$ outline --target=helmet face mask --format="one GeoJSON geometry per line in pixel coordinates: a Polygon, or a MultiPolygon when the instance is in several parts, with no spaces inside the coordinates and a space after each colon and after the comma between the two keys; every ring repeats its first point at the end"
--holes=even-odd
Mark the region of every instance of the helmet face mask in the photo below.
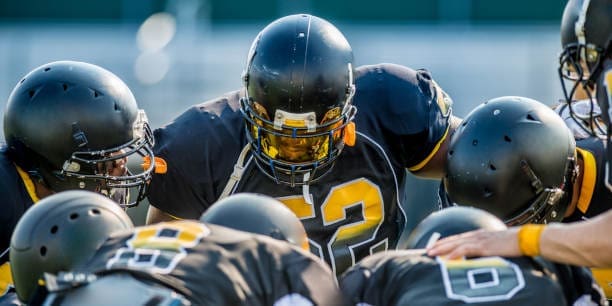
{"type": "Polygon", "coordinates": [[[346,128],[354,118],[357,110],[351,103],[355,91],[352,62],[352,49],[340,31],[328,22],[314,16],[304,14],[287,16],[275,21],[262,30],[253,43],[248,55],[246,68],[243,78],[245,94],[241,101],[241,109],[246,122],[246,133],[257,164],[264,174],[278,182],[292,185],[304,185],[314,182],[328,172],[345,145],[346,128]]]}
{"type": "Polygon", "coordinates": [[[155,164],[152,148],[154,143],[154,139],[144,110],[139,110],[138,117],[133,126],[134,139],[117,147],[93,151],[75,151],[64,163],[61,170],[52,172],[56,179],[67,183],[62,189],[85,189],[103,194],[111,198],[124,208],[130,208],[135,206],[146,197],[146,188],[151,177],[155,164]],[[134,173],[129,169],[120,175],[112,175],[113,166],[118,162],[134,157],[151,161],[142,172],[134,173]],[[130,189],[136,189],[136,195],[135,199],[130,199],[130,189]]]}
{"type": "Polygon", "coordinates": [[[144,111],[139,109],[129,88],[115,75],[101,67],[81,62],[61,61],[46,64],[31,71],[15,87],[8,100],[4,123],[4,130],[11,159],[25,171],[54,191],[78,189],[95,191],[109,196],[125,207],[135,206],[145,195],[147,184],[154,168],[153,148],[154,140],[144,111]],[[138,157],[149,161],[144,170],[133,173],[124,167],[128,157],[138,157]],[[130,200],[130,189],[136,189],[137,195],[130,200]]]}
{"type": "Polygon", "coordinates": [[[274,123],[265,113],[256,112],[257,106],[253,107],[248,105],[257,105],[257,103],[249,103],[243,98],[243,112],[246,122],[247,136],[257,159],[259,167],[264,167],[263,172],[275,180],[293,185],[300,185],[304,183],[312,183],[322,175],[315,175],[317,169],[324,168],[332,163],[339,155],[344,146],[344,128],[353,121],[357,109],[349,104],[349,110],[342,113],[338,107],[328,111],[324,117],[323,122],[310,124],[308,118],[316,118],[314,113],[299,114],[289,113],[277,110],[274,123]],[[305,181],[296,181],[296,175],[305,175],[307,172],[312,179],[305,181]],[[280,179],[284,173],[288,177],[288,181],[280,179]]]}
{"type": "Polygon", "coordinates": [[[591,104],[597,105],[596,96],[596,83],[601,73],[605,58],[610,56],[612,34],[610,30],[612,26],[612,7],[607,0],[569,0],[565,8],[561,24],[561,39],[563,50],[559,56],[558,74],[560,79],[565,101],[569,105],[571,118],[588,131],[591,135],[602,138],[606,138],[607,132],[606,124],[598,124],[603,120],[595,114],[589,118],[593,124],[581,124],[579,116],[572,108],[572,104],[576,99],[579,90],[586,100],[587,98],[591,104]]]}

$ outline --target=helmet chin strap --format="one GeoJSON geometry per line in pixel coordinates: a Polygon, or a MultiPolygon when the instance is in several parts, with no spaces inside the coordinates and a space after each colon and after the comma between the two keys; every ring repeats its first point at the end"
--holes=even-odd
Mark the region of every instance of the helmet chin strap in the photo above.
{"type": "Polygon", "coordinates": [[[303,176],[303,180],[302,191],[303,196],[306,203],[311,205],[313,204],[313,200],[312,196],[309,191],[309,184],[310,176],[310,172],[306,172],[303,176]]]}
{"type": "Polygon", "coordinates": [[[234,166],[234,169],[228,180],[224,189],[218,199],[219,200],[225,198],[231,194],[234,189],[234,187],[238,184],[242,177],[244,171],[245,165],[245,160],[246,156],[250,149],[251,145],[247,144],[243,149],[240,154],[234,166]]]}

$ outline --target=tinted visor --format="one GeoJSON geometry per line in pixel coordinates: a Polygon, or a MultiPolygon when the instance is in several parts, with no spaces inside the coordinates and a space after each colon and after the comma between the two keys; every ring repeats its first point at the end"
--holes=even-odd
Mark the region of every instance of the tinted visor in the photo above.
{"type": "Polygon", "coordinates": [[[247,117],[247,128],[251,137],[259,146],[259,150],[270,159],[290,164],[310,163],[323,161],[330,157],[335,148],[342,143],[343,128],[348,122],[347,118],[343,116],[339,107],[334,108],[328,111],[320,122],[316,122],[316,114],[312,113],[295,114],[279,111],[274,115],[274,121],[270,120],[268,114],[254,101],[252,111],[247,117]]]}

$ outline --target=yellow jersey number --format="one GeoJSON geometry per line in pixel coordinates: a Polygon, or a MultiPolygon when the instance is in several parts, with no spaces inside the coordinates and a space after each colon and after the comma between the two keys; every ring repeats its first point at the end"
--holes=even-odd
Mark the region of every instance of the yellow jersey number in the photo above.
{"type": "Polygon", "coordinates": [[[196,246],[202,239],[210,234],[210,229],[203,224],[195,221],[179,221],[165,222],[143,227],[137,228],[131,238],[125,242],[125,246],[117,250],[114,256],[106,264],[107,269],[128,267],[134,269],[148,271],[152,273],[167,274],[171,272],[181,260],[187,256],[187,250],[196,246]]]}
{"type": "MultiPolygon", "coordinates": [[[[375,237],[378,229],[384,220],[384,203],[380,189],[377,185],[364,178],[359,178],[332,188],[320,207],[320,213],[324,226],[333,226],[346,219],[358,219],[358,221],[340,226],[336,230],[323,247],[310,239],[310,242],[322,252],[328,253],[332,269],[335,273],[343,271],[355,264],[354,248],[365,243],[372,241],[375,237]],[[347,209],[353,207],[361,207],[360,216],[347,216],[347,209]]],[[[301,219],[315,218],[315,206],[306,202],[302,195],[278,198],[301,219]]],[[[383,239],[370,248],[370,253],[387,249],[387,239],[383,239]]]]}

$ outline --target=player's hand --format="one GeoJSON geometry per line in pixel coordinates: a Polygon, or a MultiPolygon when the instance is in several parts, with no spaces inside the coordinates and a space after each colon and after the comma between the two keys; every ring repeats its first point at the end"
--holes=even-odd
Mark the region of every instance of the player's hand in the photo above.
{"type": "Polygon", "coordinates": [[[427,249],[428,256],[446,256],[451,259],[459,258],[464,256],[469,257],[495,256],[516,257],[522,255],[518,245],[518,228],[512,228],[502,231],[494,231],[478,230],[444,238],[439,240],[432,246],[427,249]]]}

